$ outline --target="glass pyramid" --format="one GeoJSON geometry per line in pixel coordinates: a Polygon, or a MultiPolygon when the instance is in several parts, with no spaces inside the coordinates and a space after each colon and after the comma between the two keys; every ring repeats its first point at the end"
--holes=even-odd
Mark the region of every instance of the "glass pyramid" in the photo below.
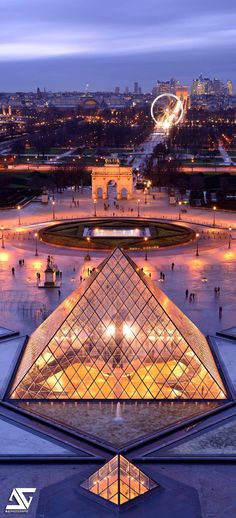
{"type": "Polygon", "coordinates": [[[85,489],[117,505],[121,505],[159,486],[156,482],[153,481],[146,475],[121,455],[117,455],[80,485],[85,489]]]}
{"type": "Polygon", "coordinates": [[[120,249],[115,249],[111,254],[88,279],[65,300],[36,330],[30,337],[14,379],[9,396],[14,399],[190,399],[227,399],[227,393],[207,341],[197,328],[143,272],[139,270],[133,261],[120,249]]]}

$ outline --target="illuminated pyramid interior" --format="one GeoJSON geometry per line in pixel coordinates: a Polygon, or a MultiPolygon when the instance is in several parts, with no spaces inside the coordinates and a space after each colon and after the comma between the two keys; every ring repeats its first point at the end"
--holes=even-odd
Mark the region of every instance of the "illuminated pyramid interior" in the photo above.
{"type": "Polygon", "coordinates": [[[81,399],[85,400],[98,399],[187,399],[226,399],[227,395],[225,387],[206,339],[196,327],[145,274],[141,271],[121,249],[115,249],[107,259],[39,326],[29,339],[10,390],[10,398],[15,399],[47,399],[81,399]]]}
{"type": "Polygon", "coordinates": [[[121,505],[135,498],[144,494],[153,489],[158,487],[157,483],[153,481],[146,475],[121,455],[117,455],[98,470],[85,481],[81,486],[85,489],[117,505],[121,505]]]}

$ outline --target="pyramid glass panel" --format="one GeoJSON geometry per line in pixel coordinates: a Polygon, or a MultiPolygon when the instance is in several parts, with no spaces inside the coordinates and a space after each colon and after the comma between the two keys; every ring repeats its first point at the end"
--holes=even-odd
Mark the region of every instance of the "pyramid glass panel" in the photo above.
{"type": "Polygon", "coordinates": [[[66,299],[30,337],[14,379],[9,396],[14,399],[165,399],[227,399],[227,393],[207,340],[191,321],[172,303],[168,297],[145,276],[122,250],[116,249],[85,282],[66,299]],[[119,287],[118,295],[115,286],[114,276],[118,275],[119,287]]]}
{"type": "Polygon", "coordinates": [[[158,484],[151,479],[121,455],[116,455],[116,456],[82,483],[81,487],[109,501],[118,505],[121,505],[153,489],[158,487],[158,484]]]}

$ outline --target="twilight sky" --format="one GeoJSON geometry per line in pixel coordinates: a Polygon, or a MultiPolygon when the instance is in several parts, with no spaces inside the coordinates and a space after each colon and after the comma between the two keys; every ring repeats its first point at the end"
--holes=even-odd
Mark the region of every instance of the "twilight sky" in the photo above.
{"type": "Polygon", "coordinates": [[[133,87],[133,81],[139,81],[144,91],[149,90],[158,79],[178,78],[189,85],[193,77],[201,74],[225,79],[232,78],[236,83],[236,0],[64,0],[0,0],[1,29],[0,34],[0,91],[34,90],[38,87],[55,90],[84,90],[87,82],[90,90],[103,89],[114,89],[115,85],[133,87]]]}

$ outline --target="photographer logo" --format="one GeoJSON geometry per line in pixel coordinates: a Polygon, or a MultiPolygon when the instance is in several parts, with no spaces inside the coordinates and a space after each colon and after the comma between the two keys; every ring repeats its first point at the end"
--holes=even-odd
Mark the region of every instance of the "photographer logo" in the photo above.
{"type": "Polygon", "coordinates": [[[11,494],[9,498],[9,502],[15,502],[10,504],[10,503],[6,505],[5,510],[5,512],[26,512],[29,510],[33,497],[33,496],[26,498],[25,494],[31,493],[35,493],[36,489],[37,488],[14,488],[11,493],[11,494]]]}

